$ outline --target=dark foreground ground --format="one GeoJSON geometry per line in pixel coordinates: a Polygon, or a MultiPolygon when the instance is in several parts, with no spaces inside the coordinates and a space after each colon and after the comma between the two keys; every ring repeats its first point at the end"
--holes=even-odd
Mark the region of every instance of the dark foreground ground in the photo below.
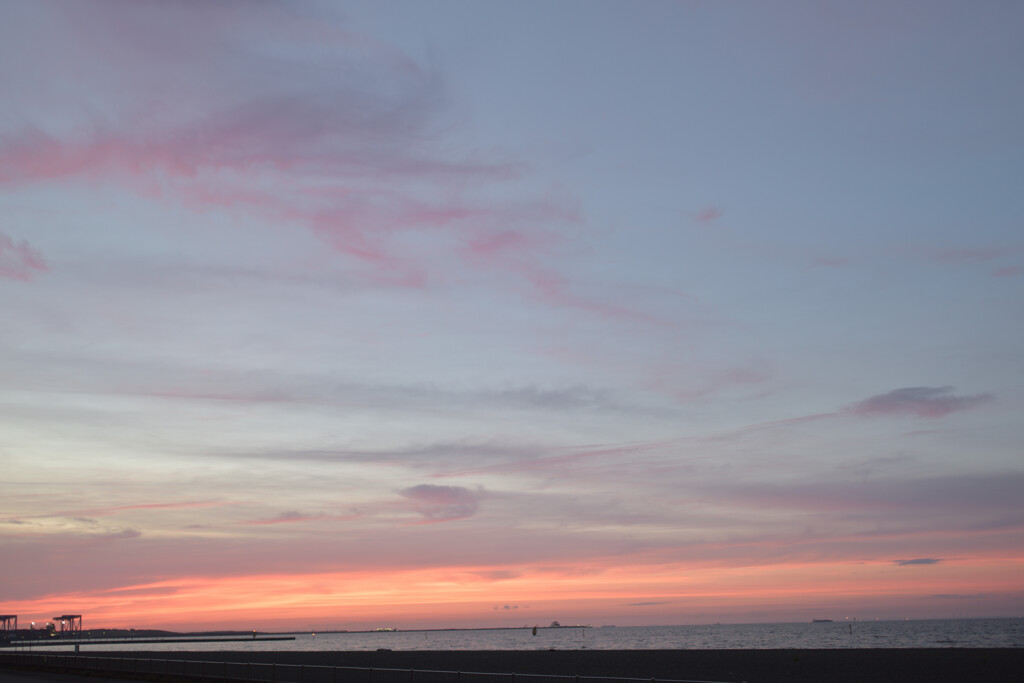
{"type": "Polygon", "coordinates": [[[1024,679],[1024,649],[935,649],[683,650],[644,650],[612,651],[600,650],[308,652],[154,652],[94,653],[101,656],[113,656],[241,662],[269,662],[312,665],[448,671],[674,679],[760,683],[1007,683],[1024,679]]]}

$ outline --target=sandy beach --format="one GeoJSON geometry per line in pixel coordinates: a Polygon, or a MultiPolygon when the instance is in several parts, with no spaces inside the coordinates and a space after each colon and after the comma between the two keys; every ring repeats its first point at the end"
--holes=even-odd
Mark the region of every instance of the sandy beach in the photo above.
{"type": "Polygon", "coordinates": [[[689,650],[428,651],[327,652],[170,652],[162,651],[110,653],[94,653],[99,656],[267,663],[448,671],[701,680],[759,683],[930,683],[970,681],[974,683],[1007,683],[1024,671],[1024,649],[923,648],[919,649],[689,650]]]}

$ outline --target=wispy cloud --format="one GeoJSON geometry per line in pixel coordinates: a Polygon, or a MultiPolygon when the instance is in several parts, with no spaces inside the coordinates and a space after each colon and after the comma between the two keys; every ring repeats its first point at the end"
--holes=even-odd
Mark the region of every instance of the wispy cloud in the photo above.
{"type": "Polygon", "coordinates": [[[721,217],[722,211],[715,207],[706,207],[697,214],[695,220],[699,223],[711,223],[721,217]]]}
{"type": "MultiPolygon", "coordinates": [[[[302,12],[267,6],[252,10],[244,27],[238,27],[228,11],[149,4],[98,3],[94,14],[69,9],[68,31],[86,33],[105,50],[77,56],[103,65],[87,73],[119,73],[132,84],[133,102],[113,96],[92,120],[74,128],[44,122],[5,131],[0,139],[0,188],[65,180],[112,183],[150,198],[176,201],[197,211],[214,209],[255,214],[283,225],[300,225],[363,268],[367,280],[391,286],[425,287],[432,276],[445,275],[465,243],[477,257],[516,243],[544,244],[545,227],[579,220],[578,206],[548,196],[513,190],[519,197],[495,201],[489,187],[523,178],[525,164],[445,144],[446,116],[451,104],[442,75],[393,49],[327,21],[307,21],[302,12]],[[402,242],[410,235],[425,232],[444,232],[447,252],[427,254],[402,242]],[[180,40],[187,35],[191,48],[172,60],[175,78],[148,80],[143,73],[168,69],[164,47],[180,40]],[[299,48],[327,42],[316,69],[304,62],[299,48]],[[200,84],[231,82],[232,88],[207,88],[200,84]],[[270,42],[280,49],[253,47],[270,42]],[[239,73],[240,58],[248,67],[239,73]]],[[[16,244],[19,268],[5,264],[0,274],[25,280],[38,256],[16,244]]],[[[39,69],[53,62],[39,59],[39,69]]]]}
{"type": "MultiPolygon", "coordinates": [[[[144,503],[110,507],[69,510],[65,510],[22,516],[20,519],[38,519],[58,517],[64,517],[71,518],[84,523],[95,523],[94,517],[105,517],[128,512],[149,511],[158,511],[174,509],[218,507],[225,504],[221,502],[205,501],[187,501],[180,502],[144,503]]],[[[12,517],[2,521],[19,519],[12,517]]]]}
{"type": "Polygon", "coordinates": [[[87,539],[92,542],[106,542],[135,539],[139,538],[143,535],[141,531],[133,528],[124,528],[124,529],[96,534],[91,534],[87,539]]]}
{"type": "MultiPolygon", "coordinates": [[[[373,93],[334,92],[247,103],[177,128],[94,133],[81,139],[67,140],[34,128],[7,134],[0,145],[0,184],[40,183],[68,177],[113,180],[141,192],[175,196],[193,209],[247,209],[304,225],[339,251],[364,262],[384,267],[402,265],[388,241],[399,232],[456,227],[486,211],[506,222],[517,219],[500,207],[476,208],[451,199],[440,203],[428,197],[451,194],[445,186],[507,179],[515,176],[506,165],[431,159],[417,133],[431,103],[418,101],[422,84],[417,84],[408,95],[413,101],[398,100],[382,107],[373,93]],[[418,189],[426,184],[438,190],[426,196],[418,189]]],[[[41,259],[21,245],[8,245],[27,266],[41,267],[41,259]]]]}
{"type": "Polygon", "coordinates": [[[1024,251],[1024,247],[1013,245],[1002,245],[1004,246],[982,247],[965,246],[949,247],[919,247],[904,249],[905,252],[936,263],[953,265],[988,262],[1000,258],[1020,255],[1024,251]]]}
{"type": "Polygon", "coordinates": [[[23,240],[17,241],[7,235],[0,233],[0,278],[28,282],[36,275],[49,270],[42,255],[23,240]]]}
{"type": "Polygon", "coordinates": [[[422,484],[402,490],[398,493],[413,502],[415,510],[425,518],[431,521],[447,521],[466,518],[475,514],[484,495],[483,489],[474,490],[457,486],[441,486],[429,484],[422,484]]]}
{"type": "Polygon", "coordinates": [[[308,522],[316,522],[330,524],[338,522],[347,522],[360,519],[365,516],[361,511],[348,514],[309,513],[296,510],[288,510],[280,513],[276,516],[238,522],[238,524],[245,526],[273,526],[285,524],[296,524],[308,522]]]}
{"type": "Polygon", "coordinates": [[[345,405],[373,409],[411,410],[444,406],[474,410],[546,410],[633,413],[644,410],[609,388],[581,383],[512,381],[474,384],[469,383],[362,381],[341,376],[316,375],[305,372],[267,369],[258,373],[244,372],[222,367],[207,372],[173,362],[140,364],[118,358],[96,358],[24,352],[18,363],[9,368],[5,377],[7,387],[30,391],[48,390],[58,385],[65,392],[128,396],[164,401],[188,403],[345,405]]]}
{"type": "Polygon", "coordinates": [[[635,456],[645,452],[662,450],[673,443],[673,441],[656,441],[652,442],[634,442],[618,444],[596,444],[574,447],[559,447],[527,446],[505,452],[505,462],[482,465],[475,465],[468,468],[445,471],[434,476],[462,476],[486,474],[504,474],[522,472],[550,472],[577,469],[587,461],[615,460],[627,456],[635,456]]]}
{"type": "Polygon", "coordinates": [[[575,309],[603,318],[639,322],[657,326],[664,326],[668,322],[655,315],[645,312],[638,307],[608,302],[575,292],[570,279],[554,270],[530,265],[520,269],[528,282],[532,284],[534,297],[547,304],[560,308],[575,309]]]}
{"type": "Polygon", "coordinates": [[[662,363],[652,367],[646,385],[652,389],[669,394],[681,403],[690,403],[728,391],[742,391],[753,393],[763,391],[762,387],[773,377],[772,368],[765,362],[730,367],[710,368],[694,364],[662,363]]]}
{"type": "Polygon", "coordinates": [[[116,588],[104,591],[106,594],[114,596],[167,596],[174,595],[182,591],[182,587],[177,585],[150,585],[148,586],[129,586],[116,588]]]}
{"type": "Polygon", "coordinates": [[[1017,266],[1005,266],[995,269],[992,274],[997,277],[1014,277],[1018,276],[1022,273],[1024,273],[1024,268],[1017,266]]]}
{"type": "Polygon", "coordinates": [[[859,519],[878,519],[931,521],[941,525],[954,523],[956,527],[978,531],[1002,528],[1005,515],[1015,515],[1015,527],[1024,524],[1016,491],[1024,484],[1024,474],[1012,471],[935,476],[891,475],[868,482],[860,479],[816,480],[780,483],[762,482],[749,482],[702,484],[712,490],[715,495],[734,504],[745,501],[748,506],[802,510],[819,514],[831,514],[859,519]]]}
{"type": "Polygon", "coordinates": [[[944,561],[943,559],[935,558],[915,558],[917,559],[895,560],[892,563],[898,566],[931,565],[937,564],[944,561]]]}
{"type": "Polygon", "coordinates": [[[475,575],[486,581],[504,581],[518,578],[523,575],[521,571],[495,569],[497,570],[479,571],[471,572],[475,575]]]}
{"type": "Polygon", "coordinates": [[[851,406],[848,411],[856,415],[869,416],[901,415],[928,418],[941,418],[952,413],[970,409],[991,401],[994,397],[990,394],[966,395],[956,395],[954,387],[912,387],[896,389],[889,392],[871,397],[851,406]]]}
{"type": "Polygon", "coordinates": [[[276,517],[247,521],[242,523],[248,525],[261,526],[296,523],[324,519],[324,515],[313,515],[294,510],[290,510],[282,512],[276,517]]]}

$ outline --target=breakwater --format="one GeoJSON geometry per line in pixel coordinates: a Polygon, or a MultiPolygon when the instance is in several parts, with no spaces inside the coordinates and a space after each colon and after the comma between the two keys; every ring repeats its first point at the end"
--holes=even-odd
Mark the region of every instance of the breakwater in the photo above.
{"type": "Polygon", "coordinates": [[[37,640],[13,641],[4,644],[4,647],[11,647],[19,649],[28,649],[42,647],[55,647],[109,645],[122,646],[126,645],[178,643],[216,643],[239,642],[284,641],[295,640],[295,636],[251,636],[249,637],[175,637],[118,639],[60,638],[45,640],[37,640]]]}

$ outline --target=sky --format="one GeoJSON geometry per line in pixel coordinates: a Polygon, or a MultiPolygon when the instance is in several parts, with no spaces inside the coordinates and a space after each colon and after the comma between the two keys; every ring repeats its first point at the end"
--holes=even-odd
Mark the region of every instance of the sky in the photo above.
{"type": "Polygon", "coordinates": [[[601,1],[268,2],[0,0],[0,611],[28,622],[81,613],[84,627],[265,630],[689,623],[1020,616],[1024,609],[1024,209],[1020,200],[1024,166],[1024,5],[1016,2],[795,2],[601,1]]]}

